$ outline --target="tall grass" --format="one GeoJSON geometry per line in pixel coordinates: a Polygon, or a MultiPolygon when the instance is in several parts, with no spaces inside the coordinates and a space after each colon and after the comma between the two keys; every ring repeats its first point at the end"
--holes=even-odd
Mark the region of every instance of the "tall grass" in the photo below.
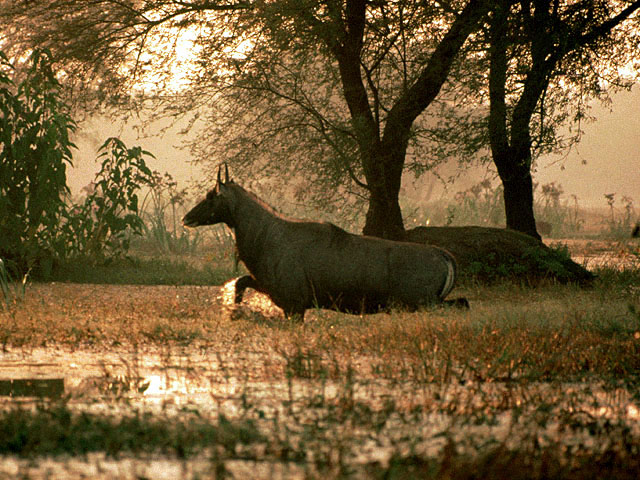
{"type": "MultiPolygon", "coordinates": [[[[624,196],[618,201],[615,193],[605,194],[607,213],[603,215],[588,210],[582,207],[576,195],[566,195],[561,185],[554,182],[542,185],[534,184],[534,213],[540,232],[544,237],[559,238],[589,236],[599,238],[627,239],[637,219],[632,197],[624,196]]],[[[431,202],[427,205],[418,205],[405,198],[402,206],[405,213],[405,224],[407,228],[424,225],[441,226],[453,226],[474,225],[492,227],[505,227],[503,190],[499,182],[485,180],[464,191],[457,192],[453,200],[442,200],[431,202]]]]}
{"type": "Polygon", "coordinates": [[[453,201],[443,200],[432,202],[426,206],[412,204],[410,200],[404,202],[403,209],[406,213],[405,222],[407,228],[424,225],[441,226],[460,226],[465,225],[500,226],[505,224],[505,220],[502,188],[499,186],[495,187],[490,180],[486,180],[473,186],[467,190],[456,193],[453,201]]]}
{"type": "Polygon", "coordinates": [[[185,204],[193,202],[187,194],[187,189],[178,189],[177,183],[169,173],[161,174],[154,170],[141,210],[145,225],[144,231],[147,243],[161,253],[186,254],[194,254],[203,240],[199,230],[189,230],[182,226],[182,218],[186,212],[185,204]]]}
{"type": "Polygon", "coordinates": [[[582,232],[585,222],[582,211],[579,206],[578,196],[572,194],[569,198],[565,198],[563,189],[561,185],[551,182],[552,183],[541,185],[535,185],[534,193],[536,200],[534,206],[534,210],[537,222],[545,222],[547,227],[547,236],[553,237],[570,236],[574,236],[578,235],[582,232]]]}
{"type": "Polygon", "coordinates": [[[9,309],[13,307],[25,297],[27,280],[28,280],[28,273],[24,274],[20,281],[15,281],[12,276],[4,260],[0,257],[0,291],[2,292],[3,308],[9,309]]]}
{"type": "Polygon", "coordinates": [[[635,210],[633,204],[633,199],[625,195],[620,199],[621,207],[616,206],[615,193],[604,194],[608,207],[608,215],[605,222],[607,227],[609,237],[620,239],[625,239],[629,237],[636,220],[635,210]]]}

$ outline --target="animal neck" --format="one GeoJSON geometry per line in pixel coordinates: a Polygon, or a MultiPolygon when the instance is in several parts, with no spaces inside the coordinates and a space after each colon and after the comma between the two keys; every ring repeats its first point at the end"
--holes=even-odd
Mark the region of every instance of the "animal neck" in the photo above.
{"type": "Polygon", "coordinates": [[[255,259],[259,257],[268,236],[268,230],[283,221],[282,217],[269,206],[254,195],[238,186],[233,186],[234,204],[231,210],[231,219],[227,224],[234,230],[238,252],[240,257],[251,272],[255,263],[255,259]]]}

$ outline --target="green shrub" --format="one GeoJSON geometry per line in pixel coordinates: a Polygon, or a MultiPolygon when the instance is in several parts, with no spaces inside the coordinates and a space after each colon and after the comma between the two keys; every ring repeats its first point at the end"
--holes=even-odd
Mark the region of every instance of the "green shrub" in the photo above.
{"type": "Polygon", "coordinates": [[[49,268],[54,257],[53,246],[58,233],[60,221],[65,209],[64,195],[68,190],[66,183],[66,167],[71,164],[71,149],[75,147],[68,136],[77,128],[60,96],[61,86],[53,72],[51,54],[47,51],[35,50],[29,60],[24,78],[16,83],[11,77],[16,77],[16,69],[9,61],[4,53],[0,52],[0,148],[0,236],[0,257],[13,262],[18,270],[25,272],[32,268],[49,268]]]}
{"type": "Polygon", "coordinates": [[[65,213],[65,221],[61,230],[62,234],[57,244],[59,252],[63,258],[79,255],[99,260],[121,256],[128,251],[132,234],[141,234],[145,226],[140,216],[138,193],[140,189],[150,183],[152,174],[145,161],[145,156],[153,157],[152,154],[137,147],[128,148],[119,138],[110,138],[100,147],[98,159],[102,160],[101,169],[96,176],[92,189],[82,205],[75,206],[65,213]]]}

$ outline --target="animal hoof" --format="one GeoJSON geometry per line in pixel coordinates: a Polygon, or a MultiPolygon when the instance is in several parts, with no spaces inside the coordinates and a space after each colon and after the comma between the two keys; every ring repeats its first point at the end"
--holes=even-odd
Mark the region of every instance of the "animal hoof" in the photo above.
{"type": "Polygon", "coordinates": [[[450,300],[445,300],[444,303],[449,306],[462,309],[470,309],[470,305],[468,301],[465,297],[462,297],[450,300]]]}

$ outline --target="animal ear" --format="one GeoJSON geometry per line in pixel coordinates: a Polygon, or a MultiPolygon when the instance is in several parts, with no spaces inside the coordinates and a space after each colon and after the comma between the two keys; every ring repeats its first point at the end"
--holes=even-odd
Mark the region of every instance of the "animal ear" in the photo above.
{"type": "Polygon", "coordinates": [[[221,177],[221,164],[218,169],[217,177],[217,181],[216,188],[218,188],[218,184],[219,186],[222,182],[221,177]]]}
{"type": "Polygon", "coordinates": [[[225,183],[228,183],[229,181],[229,171],[227,163],[225,161],[225,183]]]}

